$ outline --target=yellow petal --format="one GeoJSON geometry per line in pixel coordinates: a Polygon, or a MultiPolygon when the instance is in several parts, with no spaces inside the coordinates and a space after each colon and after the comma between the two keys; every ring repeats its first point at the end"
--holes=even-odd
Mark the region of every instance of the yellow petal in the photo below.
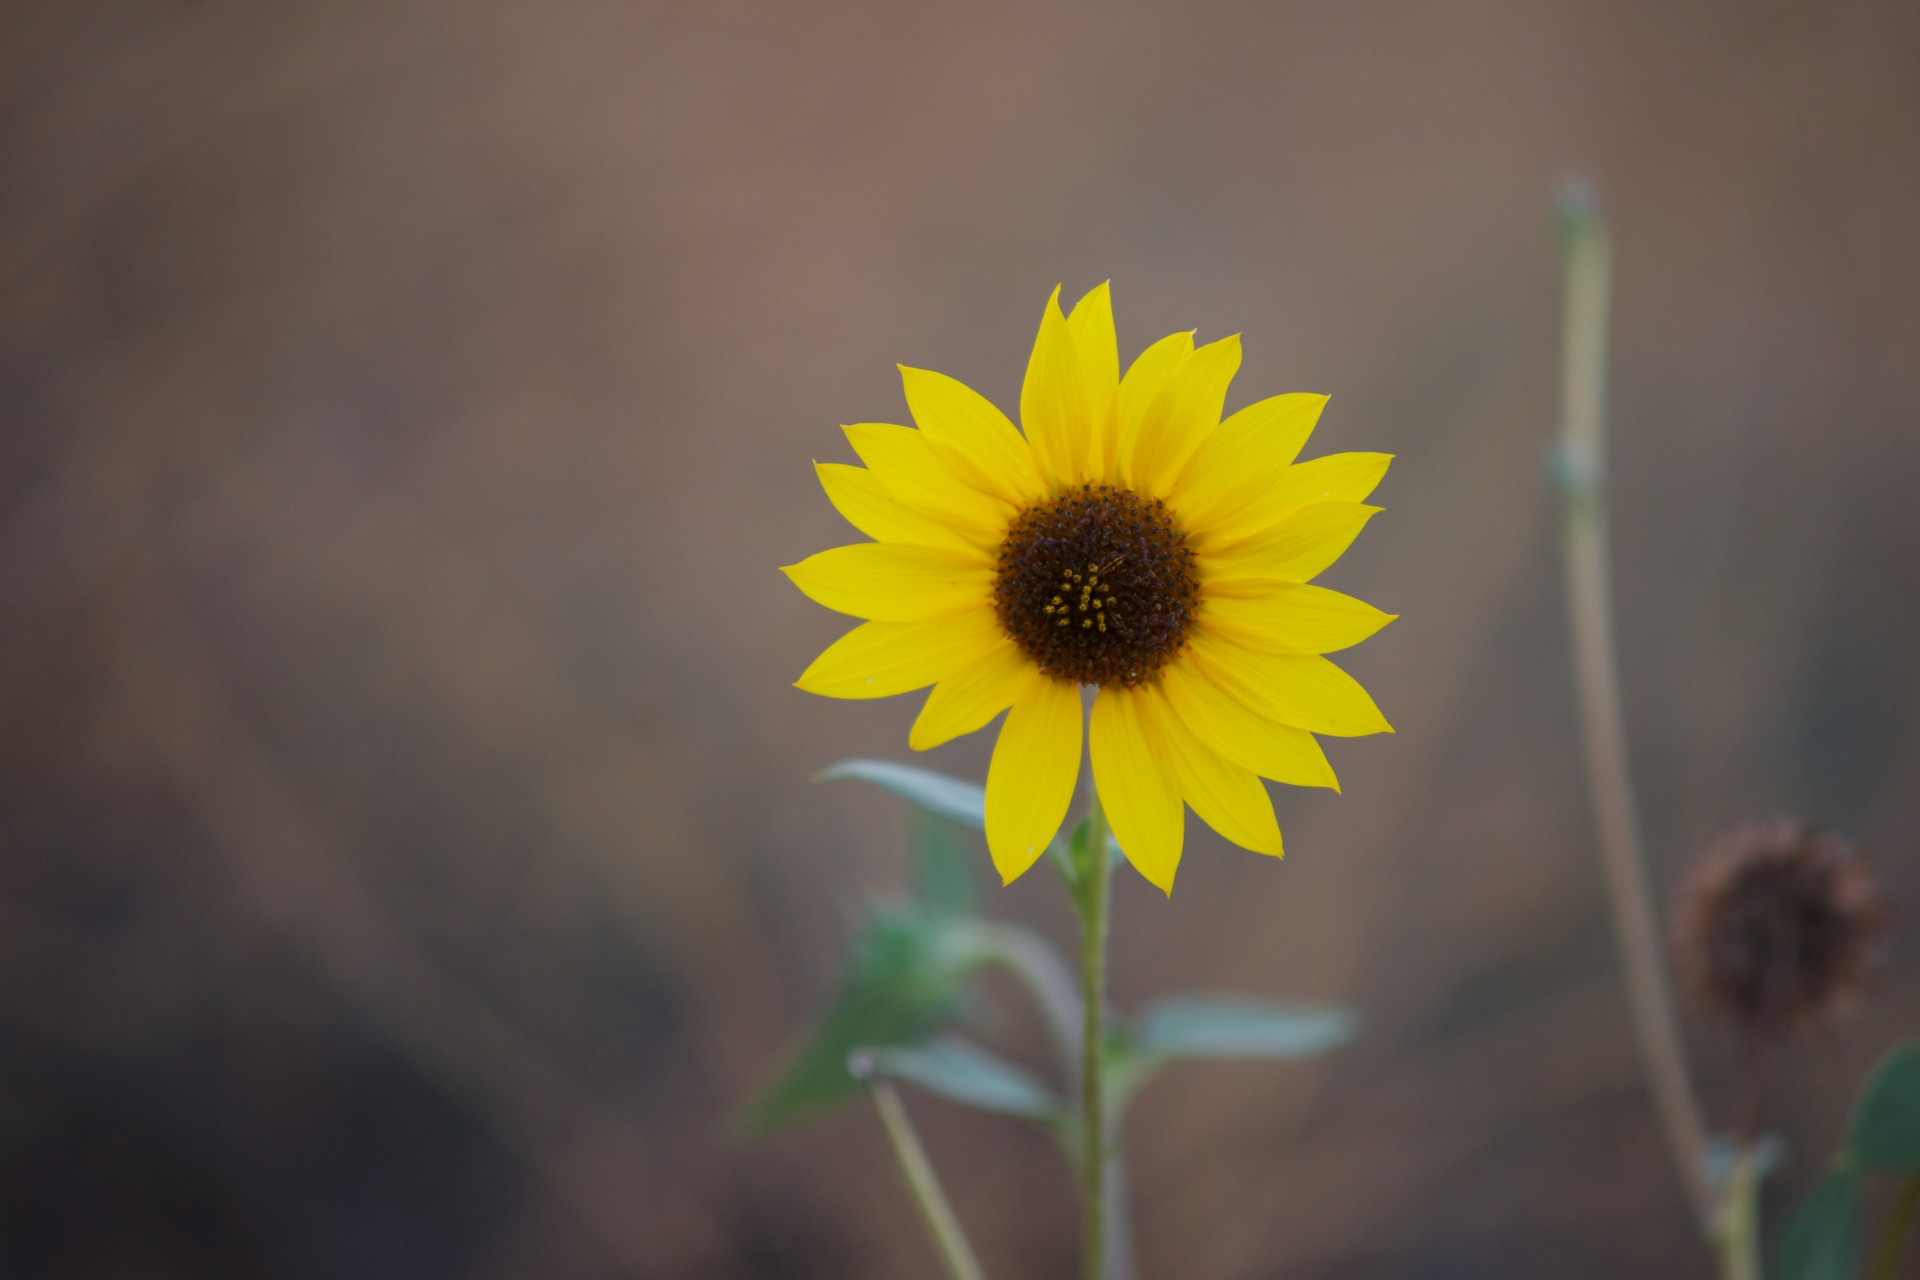
{"type": "Polygon", "coordinates": [[[1043,493],[1030,446],[1000,409],[963,383],[942,373],[899,366],[909,410],[928,442],[959,476],[978,489],[1016,506],[1023,506],[1043,493]]]}
{"type": "Polygon", "coordinates": [[[1204,546],[1196,558],[1204,590],[1210,595],[1257,595],[1275,581],[1309,581],[1340,557],[1379,508],[1355,502],[1323,502],[1303,506],[1270,528],[1220,551],[1204,546]]]}
{"type": "Polygon", "coordinates": [[[1142,716],[1150,738],[1158,742],[1160,758],[1174,775],[1184,799],[1207,824],[1231,842],[1265,855],[1282,856],[1283,846],[1270,798],[1255,772],[1213,751],[1190,732],[1157,690],[1150,690],[1141,702],[1142,716]]]}
{"type": "Polygon", "coordinates": [[[835,508],[855,528],[878,541],[949,547],[963,551],[981,547],[957,530],[903,504],[893,497],[877,474],[859,466],[815,462],[816,471],[826,493],[835,508]]]}
{"type": "Polygon", "coordinates": [[[1090,427],[1090,446],[1086,478],[1104,478],[1117,455],[1117,392],[1120,375],[1109,283],[1101,284],[1082,298],[1067,317],[1067,326],[1078,355],[1087,390],[1090,427]]]}
{"type": "Polygon", "coordinates": [[[1165,497],[1194,449],[1218,426],[1227,390],[1241,362],[1241,342],[1236,335],[1199,347],[1175,369],[1141,421],[1136,434],[1128,472],[1133,487],[1153,497],[1165,497]]]}
{"type": "Polygon", "coordinates": [[[1034,669],[1031,663],[1010,640],[998,635],[999,643],[973,664],[941,679],[929,696],[910,731],[909,744],[913,750],[926,750],[981,728],[1012,704],[1034,669]]]}
{"type": "Polygon", "coordinates": [[[1197,446],[1170,495],[1189,533],[1203,532],[1267,495],[1280,481],[1313,430],[1328,397],[1301,393],[1273,397],[1242,409],[1225,420],[1197,446]]]}
{"type": "Polygon", "coordinates": [[[1267,719],[1213,680],[1197,662],[1175,661],[1160,675],[1161,686],[1169,704],[1189,731],[1213,749],[1260,775],[1286,784],[1339,790],[1337,779],[1319,744],[1308,731],[1267,719]]]}
{"type": "Polygon", "coordinates": [[[807,668],[795,685],[802,690],[825,696],[859,699],[891,696],[930,685],[987,658],[998,646],[1007,645],[990,610],[917,622],[866,622],[830,646],[807,668]]]}
{"type": "Polygon", "coordinates": [[[977,610],[991,616],[992,564],[983,555],[948,549],[889,543],[861,543],[821,552],[783,570],[806,595],[830,609],[868,619],[909,622],[977,610]]]}
{"type": "Polygon", "coordinates": [[[1338,651],[1363,641],[1396,618],[1351,596],[1325,588],[1293,582],[1274,582],[1262,593],[1253,597],[1209,596],[1202,602],[1200,625],[1227,639],[1251,649],[1280,654],[1321,654],[1338,651]]]}
{"type": "Polygon", "coordinates": [[[1021,394],[1021,420],[1044,482],[1058,486],[1077,484],[1085,477],[1091,442],[1091,424],[1086,385],[1075,343],[1059,308],[1057,287],[1046,307],[1027,370],[1021,394]]]}
{"type": "Polygon", "coordinates": [[[1315,733],[1342,738],[1394,731],[1364,689],[1346,673],[1322,656],[1265,654],[1246,649],[1203,629],[1194,635],[1190,658],[1223,689],[1267,718],[1315,733]]]}
{"type": "Polygon", "coordinates": [[[998,546],[1014,513],[1013,506],[960,480],[921,431],[893,424],[863,423],[842,427],[853,449],[899,502],[952,527],[976,545],[998,546]]]}
{"type": "Polygon", "coordinates": [[[1393,455],[1373,453],[1340,453],[1288,467],[1271,492],[1219,522],[1200,539],[1207,547],[1223,547],[1270,528],[1305,505],[1329,501],[1360,502],[1368,497],[1385,474],[1393,455]]]}
{"type": "Polygon", "coordinates": [[[1079,770],[1083,736],[1081,697],[1077,685],[1053,680],[1034,671],[1004,721],[989,765],[985,793],[986,834],[992,861],[1006,883],[1028,869],[1055,837],[1071,803],[1079,770]]]}
{"type": "Polygon", "coordinates": [[[1175,370],[1189,358],[1193,351],[1193,334],[1189,331],[1169,335],[1148,347],[1130,366],[1121,382],[1117,400],[1116,425],[1117,449],[1114,457],[1107,459],[1106,478],[1118,479],[1124,477],[1143,420],[1175,370]]]}
{"type": "Polygon", "coordinates": [[[1183,848],[1184,814],[1178,788],[1157,760],[1140,721],[1138,702],[1147,695],[1142,691],[1115,687],[1101,690],[1094,703],[1089,722],[1089,753],[1097,791],[1117,841],[1134,867],[1151,883],[1169,894],[1183,848]]]}

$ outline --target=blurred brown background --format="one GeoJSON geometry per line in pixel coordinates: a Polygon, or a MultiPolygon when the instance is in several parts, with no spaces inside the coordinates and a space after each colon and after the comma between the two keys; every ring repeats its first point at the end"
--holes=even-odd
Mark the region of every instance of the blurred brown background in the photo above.
{"type": "MultiPolygon", "coordinates": [[[[901,805],[808,773],[850,753],[901,757],[917,699],[849,705],[807,698],[788,683],[842,626],[773,570],[845,537],[807,462],[849,457],[834,424],[902,415],[894,360],[947,369],[1011,406],[1043,298],[1112,277],[1128,351],[1176,327],[1246,334],[1235,404],[1284,389],[1335,393],[1314,447],[1394,450],[1383,516],[1329,580],[1405,616],[1351,659],[1401,732],[1331,747],[1347,794],[1280,796],[1290,858],[1275,866],[1196,833],[1171,903],[1128,874],[1118,894],[1118,997],[1206,985],[1357,1004],[1366,1033],[1323,1065],[1188,1067],[1154,1088],[1132,1129],[1143,1268],[1162,1278],[1706,1275],[1636,1073],[1581,784],[1544,447],[1553,423],[1559,292],[1547,194],[1570,167],[1597,175],[1619,238],[1615,384],[1617,576],[1630,721],[1659,883],[1726,824],[1782,811],[1827,820],[1871,849],[1897,905],[1920,894],[1920,602],[1920,11],[1911,4],[977,5],[11,0],[0,43],[0,1274],[24,1277],[897,1277],[934,1269],[871,1118],[855,1112],[755,1149],[730,1142],[724,1124],[831,990],[850,905],[903,876],[901,805]]],[[[1072,1189],[1038,1138],[919,1099],[914,1106],[995,1277],[1066,1275],[1072,1189]]],[[[1800,1047],[1782,1064],[1773,1122],[1793,1146],[1775,1217],[1826,1156],[1860,1071],[1920,1011],[1920,965],[1897,942],[1875,999],[1847,1031],[1800,1047]]],[[[991,903],[1065,936],[1058,887],[1037,871],[991,903]]],[[[1694,1036],[1709,1107],[1726,1115],[1731,1046],[1710,1028],[1694,1036]]],[[[979,776],[985,737],[935,752],[934,765],[979,776]]],[[[1018,1015],[998,1043],[1043,1063],[1018,1015]]]]}

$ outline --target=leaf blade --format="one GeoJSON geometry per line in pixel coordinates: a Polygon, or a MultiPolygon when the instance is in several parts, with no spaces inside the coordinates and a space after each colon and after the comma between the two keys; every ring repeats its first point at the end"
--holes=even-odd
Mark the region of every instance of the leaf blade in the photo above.
{"type": "Polygon", "coordinates": [[[1139,1056],[1153,1062],[1216,1059],[1289,1059],[1316,1056],[1350,1040],[1357,1030],[1357,1017],[1343,1008],[1213,996],[1182,996],[1160,1000],[1143,1011],[1134,1047],[1139,1056]]]}
{"type": "Polygon", "coordinates": [[[1806,1196],[1781,1232],[1774,1256],[1773,1274],[1780,1280],[1851,1280],[1856,1272],[1859,1249],[1859,1213],[1857,1180],[1853,1173],[1838,1168],[1827,1173],[1806,1196]]]}
{"type": "Polygon", "coordinates": [[[1852,1154],[1865,1168],[1920,1175],[1920,1037],[1900,1042],[1882,1057],[1859,1096],[1851,1126],[1849,1145],[1852,1154]]]}
{"type": "Polygon", "coordinates": [[[869,782],[907,800],[923,811],[976,830],[985,829],[985,801],[984,788],[950,776],[908,765],[877,759],[855,758],[836,763],[815,775],[816,782],[853,778],[869,782]]]}
{"type": "Polygon", "coordinates": [[[954,1037],[941,1037],[921,1044],[860,1050],[873,1070],[884,1076],[912,1084],[958,1104],[1051,1126],[1061,1123],[1065,1115],[1064,1103],[1051,1090],[1023,1069],[967,1041],[954,1037]]]}

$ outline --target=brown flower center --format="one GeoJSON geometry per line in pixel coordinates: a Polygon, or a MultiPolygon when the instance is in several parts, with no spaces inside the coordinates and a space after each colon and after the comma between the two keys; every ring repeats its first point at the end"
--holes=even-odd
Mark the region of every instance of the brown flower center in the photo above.
{"type": "Polygon", "coordinates": [[[1021,512],[1012,522],[999,553],[994,591],[995,611],[1004,630],[1043,672],[1057,680],[1128,688],[1142,683],[1173,659],[1182,648],[1199,600],[1194,554],[1163,503],[1117,486],[1089,484],[1043,501],[1021,512]]]}

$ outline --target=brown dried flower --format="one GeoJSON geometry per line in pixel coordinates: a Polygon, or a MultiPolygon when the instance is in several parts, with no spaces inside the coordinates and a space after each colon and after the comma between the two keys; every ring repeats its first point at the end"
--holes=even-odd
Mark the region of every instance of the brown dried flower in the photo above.
{"type": "Polygon", "coordinates": [[[1743,1032],[1762,1041],[1833,1019],[1857,1000],[1876,958],[1886,915],[1882,897],[1863,860],[1838,836],[1783,819],[1734,831],[1709,850],[1684,887],[1674,921],[1675,964],[1693,1001],[1704,1009],[1729,1016],[1743,1032]]]}

